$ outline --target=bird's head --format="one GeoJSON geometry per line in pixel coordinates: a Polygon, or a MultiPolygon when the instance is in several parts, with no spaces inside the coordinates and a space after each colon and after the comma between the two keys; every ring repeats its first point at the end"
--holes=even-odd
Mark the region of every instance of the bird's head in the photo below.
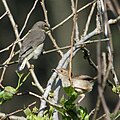
{"type": "Polygon", "coordinates": [[[60,69],[53,69],[53,71],[57,72],[59,76],[68,76],[69,75],[68,70],[67,70],[63,68],[58,68],[60,69]]]}
{"type": "Polygon", "coordinates": [[[45,31],[46,31],[50,30],[50,26],[48,26],[46,22],[42,21],[39,21],[36,23],[35,24],[33,27],[33,28],[36,27],[45,31]]]}
{"type": "Polygon", "coordinates": [[[62,82],[62,86],[65,87],[69,87],[71,84],[69,78],[69,74],[68,70],[67,70],[63,68],[58,68],[60,69],[53,69],[53,71],[55,71],[58,75],[62,82]]]}

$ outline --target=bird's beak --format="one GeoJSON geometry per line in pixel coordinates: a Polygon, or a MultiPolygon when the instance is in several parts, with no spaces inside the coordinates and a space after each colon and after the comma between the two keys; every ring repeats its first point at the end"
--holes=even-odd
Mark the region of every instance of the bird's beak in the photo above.
{"type": "Polygon", "coordinates": [[[57,70],[55,69],[53,69],[50,71],[57,72],[57,70]]]}
{"type": "Polygon", "coordinates": [[[56,72],[58,75],[59,71],[58,69],[57,69],[53,69],[50,71],[56,72]]]}
{"type": "Polygon", "coordinates": [[[45,31],[50,31],[51,29],[49,25],[48,27],[47,23],[44,27],[45,31]]]}
{"type": "Polygon", "coordinates": [[[51,28],[47,26],[45,26],[45,30],[47,31],[51,30],[51,28]]]}

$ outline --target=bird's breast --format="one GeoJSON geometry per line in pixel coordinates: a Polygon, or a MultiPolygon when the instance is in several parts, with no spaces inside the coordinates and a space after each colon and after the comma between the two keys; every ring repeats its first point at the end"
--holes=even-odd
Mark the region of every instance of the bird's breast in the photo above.
{"type": "Polygon", "coordinates": [[[40,44],[34,51],[34,54],[33,59],[38,59],[38,57],[41,53],[43,48],[44,43],[40,44]]]}

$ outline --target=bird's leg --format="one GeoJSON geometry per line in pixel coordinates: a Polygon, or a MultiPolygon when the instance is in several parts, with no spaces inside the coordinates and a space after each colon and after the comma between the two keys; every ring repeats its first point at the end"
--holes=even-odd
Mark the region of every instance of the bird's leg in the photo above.
{"type": "Polygon", "coordinates": [[[85,95],[86,94],[81,94],[79,99],[78,100],[77,104],[78,104],[84,99],[85,95]]]}
{"type": "Polygon", "coordinates": [[[76,103],[77,107],[84,98],[85,96],[85,94],[80,94],[80,96],[79,94],[77,98],[74,102],[75,105],[76,103]]]}

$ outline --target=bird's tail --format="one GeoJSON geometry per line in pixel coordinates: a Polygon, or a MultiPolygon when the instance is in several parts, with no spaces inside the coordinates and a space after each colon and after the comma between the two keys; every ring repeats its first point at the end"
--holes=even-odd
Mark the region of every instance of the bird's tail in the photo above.
{"type": "Polygon", "coordinates": [[[27,59],[23,59],[25,60],[20,60],[18,66],[18,71],[22,71],[24,69],[27,62],[27,59]]]}

